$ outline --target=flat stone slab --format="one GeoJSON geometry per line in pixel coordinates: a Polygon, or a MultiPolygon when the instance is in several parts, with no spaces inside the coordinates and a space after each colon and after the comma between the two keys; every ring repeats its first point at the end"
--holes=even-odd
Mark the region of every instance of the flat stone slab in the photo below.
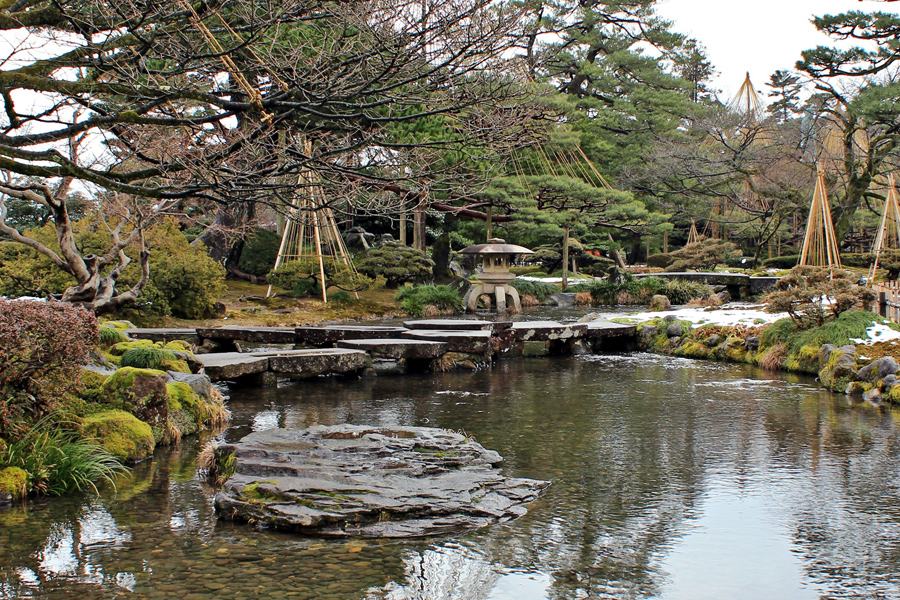
{"type": "Polygon", "coordinates": [[[399,338],[407,329],[403,327],[383,326],[370,326],[338,325],[336,326],[312,327],[299,327],[295,328],[297,340],[314,345],[320,345],[333,344],[341,340],[382,339],[399,338]]]}
{"type": "Polygon", "coordinates": [[[343,340],[337,342],[338,347],[361,350],[369,353],[373,358],[398,360],[403,359],[432,359],[440,357],[447,352],[448,344],[444,342],[409,339],[364,339],[362,340],[343,340]]]}
{"type": "Polygon", "coordinates": [[[191,343],[198,343],[197,329],[193,328],[137,328],[124,331],[133,339],[144,339],[153,341],[166,343],[175,340],[182,340],[191,343]]]}
{"type": "Polygon", "coordinates": [[[424,320],[417,320],[404,322],[404,326],[409,329],[416,330],[466,331],[481,330],[502,331],[510,328],[512,325],[512,321],[491,321],[459,319],[428,319],[424,320]]]}
{"type": "Polygon", "coordinates": [[[200,354],[195,356],[203,366],[205,372],[211,381],[218,381],[238,378],[261,373],[269,370],[269,362],[268,357],[255,353],[245,353],[230,352],[226,353],[200,354]]]}
{"type": "Polygon", "coordinates": [[[571,340],[580,338],[588,328],[586,324],[575,323],[567,325],[552,321],[520,321],[513,323],[513,330],[515,331],[517,340],[522,341],[532,341],[571,340]]]}
{"type": "Polygon", "coordinates": [[[401,538],[443,534],[485,526],[515,518],[528,512],[524,505],[539,497],[550,484],[546,481],[504,477],[496,466],[503,458],[463,435],[442,429],[414,427],[377,427],[338,425],[296,430],[276,429],[252,433],[238,443],[219,445],[216,452],[219,465],[233,455],[234,473],[214,499],[215,508],[220,518],[256,523],[263,526],[306,534],[339,537],[351,536],[401,538]]]}
{"type": "Polygon", "coordinates": [[[297,343],[297,337],[294,327],[257,327],[225,326],[223,327],[197,328],[197,334],[200,338],[216,340],[227,340],[264,343],[297,343]]]}
{"type": "Polygon", "coordinates": [[[617,323],[604,320],[586,322],[587,330],[584,334],[584,337],[590,339],[601,339],[623,337],[632,337],[636,336],[637,326],[633,325],[617,323]]]}
{"type": "Polygon", "coordinates": [[[305,349],[299,350],[271,351],[247,353],[219,353],[196,355],[199,361],[212,381],[231,379],[262,373],[268,371],[280,374],[302,376],[314,376],[331,373],[347,373],[367,367],[370,359],[364,351],[345,349],[305,349]]]}
{"type": "Polygon", "coordinates": [[[484,330],[454,331],[450,330],[444,331],[439,330],[415,329],[403,333],[403,338],[442,342],[447,343],[447,352],[458,352],[476,354],[486,354],[492,351],[491,344],[492,332],[488,329],[484,330]]]}
{"type": "Polygon", "coordinates": [[[313,376],[332,373],[341,374],[359,370],[369,366],[370,356],[365,351],[337,348],[326,348],[324,349],[308,349],[266,352],[260,353],[269,359],[269,371],[277,373],[302,376],[313,376]]]}

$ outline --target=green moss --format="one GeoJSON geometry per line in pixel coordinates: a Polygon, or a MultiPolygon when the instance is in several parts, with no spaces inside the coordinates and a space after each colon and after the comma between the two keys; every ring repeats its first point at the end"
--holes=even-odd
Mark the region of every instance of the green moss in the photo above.
{"type": "Polygon", "coordinates": [[[121,460],[128,462],[135,462],[146,458],[152,455],[155,445],[153,433],[151,427],[125,411],[113,409],[93,414],[84,418],[82,425],[82,434],[88,438],[93,438],[109,452],[121,460]]]}
{"type": "Polygon", "coordinates": [[[116,321],[107,321],[101,324],[103,326],[112,328],[123,331],[130,329],[135,329],[136,327],[133,323],[123,320],[118,320],[116,321]]]}
{"type": "Polygon", "coordinates": [[[83,388],[90,389],[100,389],[107,379],[109,375],[104,375],[93,370],[82,368],[80,374],[81,383],[83,388]]]}
{"type": "Polygon", "coordinates": [[[165,363],[170,361],[174,363],[176,359],[172,351],[163,349],[156,347],[138,347],[129,349],[120,356],[120,365],[140,368],[166,370],[165,363]]]}
{"type": "Polygon", "coordinates": [[[158,368],[161,370],[185,373],[192,373],[186,361],[174,359],[168,359],[161,362],[158,368]]]}
{"type": "Polygon", "coordinates": [[[168,398],[168,402],[170,410],[178,410],[184,408],[194,407],[198,405],[199,398],[190,386],[184,382],[172,382],[166,384],[168,398]]]}
{"type": "Polygon", "coordinates": [[[164,345],[164,349],[176,351],[185,352],[193,354],[193,348],[190,343],[183,340],[172,340],[164,345]]]}
{"type": "Polygon", "coordinates": [[[280,499],[280,497],[276,495],[268,494],[259,490],[257,486],[264,484],[273,485],[277,485],[278,482],[272,481],[258,481],[244,487],[241,491],[241,496],[245,499],[251,501],[276,501],[280,499]]]}
{"type": "Polygon", "coordinates": [[[19,467],[6,467],[0,471],[0,496],[10,496],[14,499],[18,499],[24,497],[27,493],[28,473],[19,467]]]}
{"type": "Polygon", "coordinates": [[[895,404],[900,404],[900,385],[896,385],[891,388],[889,393],[885,396],[889,401],[895,404]]]}
{"type": "Polygon", "coordinates": [[[158,348],[159,346],[155,343],[149,340],[135,340],[133,341],[129,341],[117,343],[110,349],[110,353],[116,356],[121,356],[129,350],[137,348],[158,348]]]}

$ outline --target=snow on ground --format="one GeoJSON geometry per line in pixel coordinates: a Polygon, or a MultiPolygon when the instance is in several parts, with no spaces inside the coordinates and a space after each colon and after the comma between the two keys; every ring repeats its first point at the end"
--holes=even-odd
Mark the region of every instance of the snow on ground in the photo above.
{"type": "Polygon", "coordinates": [[[874,324],[866,330],[867,339],[851,339],[852,343],[859,344],[871,345],[875,343],[884,342],[900,339],[900,332],[897,331],[884,324],[874,324]]]}
{"type": "Polygon", "coordinates": [[[624,320],[635,323],[639,323],[666,316],[673,316],[678,319],[691,322],[696,327],[707,324],[720,325],[741,325],[756,326],[773,322],[783,318],[788,317],[787,313],[766,313],[761,305],[753,305],[737,303],[731,303],[720,307],[700,308],[685,307],[663,312],[643,312],[631,314],[614,313],[604,314],[602,318],[624,320]]]}

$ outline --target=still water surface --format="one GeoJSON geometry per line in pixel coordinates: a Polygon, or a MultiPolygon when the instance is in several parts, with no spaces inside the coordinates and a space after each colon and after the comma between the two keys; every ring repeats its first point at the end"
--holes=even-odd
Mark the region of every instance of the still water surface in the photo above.
{"type": "Polygon", "coordinates": [[[769,374],[747,367],[636,354],[502,361],[490,371],[354,381],[328,378],[312,384],[230,391],[235,424],[222,435],[235,441],[253,429],[331,424],[426,425],[465,431],[506,458],[504,469],[511,475],[553,480],[549,492],[516,521],[456,536],[418,541],[327,540],[298,537],[217,521],[212,510],[212,490],[195,476],[196,441],[139,466],[130,480],[120,482],[116,495],[59,499],[0,512],[0,598],[178,598],[182,600],[273,598],[364,600],[500,600],[602,598],[721,599],[900,598],[900,440],[895,414],[824,392],[810,381],[769,374]]]}

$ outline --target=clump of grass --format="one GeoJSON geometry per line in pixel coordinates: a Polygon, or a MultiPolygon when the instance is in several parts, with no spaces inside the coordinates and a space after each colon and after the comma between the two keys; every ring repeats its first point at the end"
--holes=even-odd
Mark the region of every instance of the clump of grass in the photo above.
{"type": "Polygon", "coordinates": [[[529,295],[535,297],[538,301],[543,301],[547,296],[561,291],[557,285],[541,281],[534,281],[517,279],[510,282],[510,285],[517,290],[520,295],[529,295]]]}
{"type": "Polygon", "coordinates": [[[585,291],[589,292],[597,304],[605,305],[626,304],[648,304],[653,295],[660,294],[666,296],[673,305],[687,304],[693,300],[709,298],[712,294],[712,289],[706,284],[698,282],[675,280],[652,276],[641,278],[635,278],[626,273],[621,280],[604,280],[581,286],[576,289],[570,288],[570,291],[585,291]]]}
{"type": "Polygon", "coordinates": [[[421,316],[425,314],[427,306],[433,306],[440,312],[455,312],[462,309],[462,301],[457,291],[449,286],[414,285],[401,288],[397,293],[395,297],[400,303],[406,313],[412,316],[421,316]]]}
{"type": "Polygon", "coordinates": [[[99,336],[101,347],[108,348],[113,346],[116,344],[129,341],[129,338],[123,330],[118,329],[104,325],[99,327],[99,336]]]}
{"type": "Polygon", "coordinates": [[[144,369],[159,369],[165,361],[175,360],[175,354],[171,351],[153,347],[138,347],[136,348],[131,348],[121,355],[119,363],[120,367],[132,367],[144,369]]]}
{"type": "Polygon", "coordinates": [[[875,323],[882,324],[888,323],[885,319],[877,314],[866,311],[848,311],[842,313],[835,319],[820,326],[802,330],[798,328],[794,321],[789,318],[782,319],[765,327],[762,331],[760,338],[761,347],[768,347],[783,343],[786,347],[789,355],[798,354],[804,346],[812,346],[819,347],[824,344],[832,344],[838,347],[852,343],[851,340],[865,337],[867,329],[875,323]]]}
{"type": "Polygon", "coordinates": [[[100,482],[113,483],[115,477],[128,471],[118,459],[98,444],[78,437],[74,431],[66,428],[64,423],[54,422],[51,415],[39,421],[23,436],[16,440],[8,441],[6,447],[0,450],[0,469],[8,467],[19,467],[28,474],[28,489],[35,494],[58,496],[75,491],[83,491],[89,488],[97,492],[96,484],[100,482]]]}

